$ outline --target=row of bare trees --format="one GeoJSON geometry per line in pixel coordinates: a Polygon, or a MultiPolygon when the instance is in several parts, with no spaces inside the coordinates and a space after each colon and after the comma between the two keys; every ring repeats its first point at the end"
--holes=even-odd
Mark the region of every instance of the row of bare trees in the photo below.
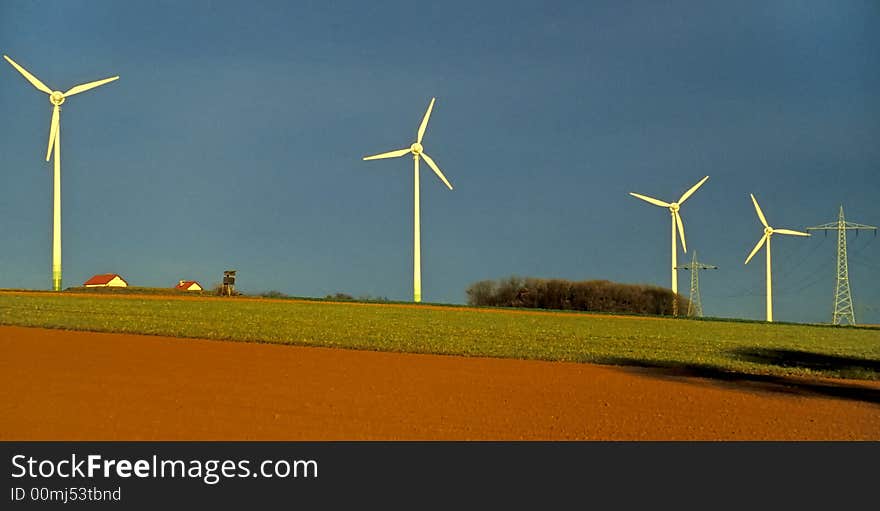
{"type": "MultiPolygon", "coordinates": [[[[624,284],[603,280],[581,281],[576,282],[559,279],[524,278],[512,276],[497,281],[487,280],[477,282],[469,286],[466,291],[469,305],[478,306],[491,306],[590,311],[620,313],[671,315],[673,307],[673,294],[671,290],[655,286],[624,284]]],[[[678,310],[682,312],[688,309],[688,298],[677,295],[678,310]]]]}

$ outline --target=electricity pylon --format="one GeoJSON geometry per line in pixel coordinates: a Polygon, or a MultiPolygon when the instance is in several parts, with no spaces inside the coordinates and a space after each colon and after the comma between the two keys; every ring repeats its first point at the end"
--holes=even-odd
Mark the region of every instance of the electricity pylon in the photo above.
{"type": "Polygon", "coordinates": [[[837,222],[833,222],[806,228],[807,231],[816,230],[821,230],[825,231],[834,230],[838,231],[836,284],[832,317],[832,324],[839,325],[845,318],[851,326],[856,324],[854,308],[848,274],[848,265],[846,235],[847,230],[873,230],[876,234],[878,227],[849,222],[845,221],[844,212],[841,204],[837,222]]]}
{"type": "Polygon", "coordinates": [[[676,270],[690,270],[691,274],[691,283],[688,308],[687,313],[687,317],[703,317],[703,311],[701,303],[701,299],[699,289],[699,280],[698,278],[699,270],[712,269],[717,269],[717,266],[704,264],[697,261],[697,253],[694,249],[691,263],[676,266],[676,270]]]}

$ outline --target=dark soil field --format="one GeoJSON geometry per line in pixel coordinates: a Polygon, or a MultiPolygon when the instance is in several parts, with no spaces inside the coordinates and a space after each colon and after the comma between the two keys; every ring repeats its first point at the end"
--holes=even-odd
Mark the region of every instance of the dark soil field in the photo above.
{"type": "Polygon", "coordinates": [[[682,368],[651,367],[635,368],[599,366],[576,363],[392,353],[14,327],[0,326],[0,440],[611,440],[880,440],[880,382],[697,372],[682,368]]]}

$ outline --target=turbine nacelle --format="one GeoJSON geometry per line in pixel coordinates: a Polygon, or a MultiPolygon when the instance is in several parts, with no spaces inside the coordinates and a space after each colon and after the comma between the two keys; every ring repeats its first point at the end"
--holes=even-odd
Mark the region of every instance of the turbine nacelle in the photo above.
{"type": "Polygon", "coordinates": [[[371,160],[400,157],[411,153],[416,159],[423,158],[428,165],[442,182],[452,191],[452,186],[443,174],[439,167],[428,154],[424,152],[424,148],[421,142],[425,133],[430,116],[436,99],[433,97],[430,103],[421,123],[417,133],[417,139],[409,148],[401,149],[364,157],[363,160],[371,160]]]}
{"type": "MultiPolygon", "coordinates": [[[[669,203],[655,198],[631,192],[630,195],[657,206],[668,208],[672,217],[673,229],[673,236],[675,236],[676,227],[683,250],[687,251],[684,233],[683,223],[679,212],[683,203],[700,187],[701,187],[710,176],[706,176],[685,192],[682,195],[677,201],[669,203]]],[[[675,257],[673,252],[673,259],[675,257]]]]}
{"type": "Polygon", "coordinates": [[[48,144],[46,155],[46,161],[49,162],[58,132],[60,119],[60,107],[65,101],[67,97],[78,94],[113,81],[120,77],[116,76],[75,86],[65,92],[57,90],[52,90],[41,81],[9,57],[4,55],[5,60],[11,65],[29,82],[38,90],[48,95],[50,103],[54,106],[50,123],[50,128],[48,144]]]}
{"type": "Polygon", "coordinates": [[[811,234],[787,229],[773,229],[768,223],[765,216],[754,195],[750,194],[751,199],[753,203],[758,218],[764,227],[763,231],[763,235],[750,253],[745,261],[746,265],[762,247],[767,243],[768,243],[771,236],[776,233],[799,236],[809,236],[811,234]]]}

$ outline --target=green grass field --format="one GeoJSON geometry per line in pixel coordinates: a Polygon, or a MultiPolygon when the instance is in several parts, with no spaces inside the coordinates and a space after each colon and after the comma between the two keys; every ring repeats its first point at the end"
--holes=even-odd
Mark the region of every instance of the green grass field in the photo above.
{"type": "Polygon", "coordinates": [[[389,351],[653,366],[755,374],[825,376],[880,380],[880,329],[743,322],[628,317],[453,307],[416,307],[393,304],[333,303],[316,301],[204,298],[183,300],[159,297],[97,296],[84,293],[0,293],[0,324],[63,329],[142,334],[389,351]]]}

